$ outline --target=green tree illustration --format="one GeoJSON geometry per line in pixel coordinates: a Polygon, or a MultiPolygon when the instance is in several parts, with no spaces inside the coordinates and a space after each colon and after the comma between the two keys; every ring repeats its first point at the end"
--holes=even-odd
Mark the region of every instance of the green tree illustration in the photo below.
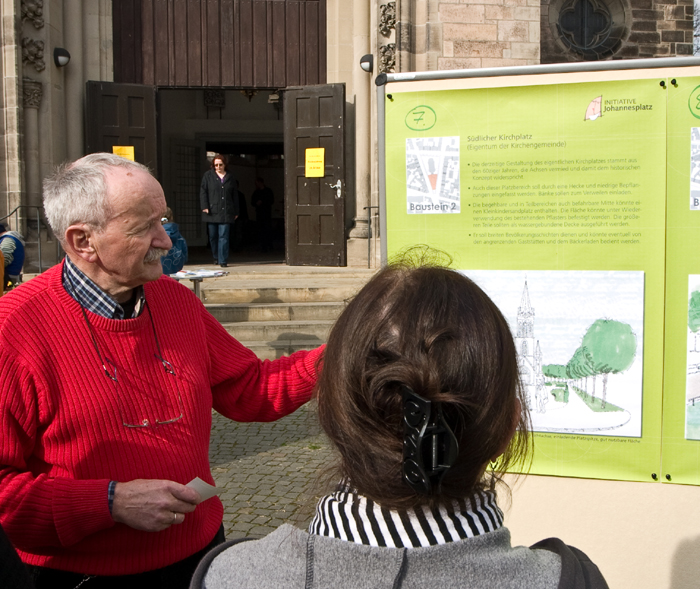
{"type": "Polygon", "coordinates": [[[616,374],[627,370],[632,364],[635,357],[637,344],[635,335],[630,325],[618,321],[603,319],[599,319],[592,324],[582,339],[582,347],[586,347],[589,351],[593,366],[596,374],[603,374],[602,408],[606,407],[607,379],[609,374],[616,374]]]}
{"type": "Polygon", "coordinates": [[[586,346],[580,346],[574,353],[571,359],[567,365],[567,372],[572,379],[577,380],[584,380],[593,375],[593,387],[592,398],[595,398],[595,378],[596,372],[593,359],[589,351],[586,346]]]}
{"type": "Polygon", "coordinates": [[[557,364],[551,364],[549,365],[543,365],[542,370],[543,374],[548,377],[563,380],[568,380],[568,375],[566,371],[566,366],[557,364]]]}
{"type": "Polygon", "coordinates": [[[700,291],[692,291],[688,308],[688,326],[690,330],[694,335],[694,351],[698,351],[697,348],[698,331],[700,330],[700,291]]]}

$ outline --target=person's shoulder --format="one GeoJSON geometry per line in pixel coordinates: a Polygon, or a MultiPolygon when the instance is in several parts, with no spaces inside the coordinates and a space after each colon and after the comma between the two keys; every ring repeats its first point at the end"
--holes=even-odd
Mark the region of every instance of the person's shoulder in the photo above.
{"type": "Polygon", "coordinates": [[[230,542],[222,548],[214,549],[213,558],[205,556],[195,574],[191,589],[204,587],[204,580],[208,589],[216,589],[239,586],[254,586],[259,589],[276,589],[283,587],[303,586],[306,568],[306,553],[308,534],[288,524],[285,524],[264,538],[252,541],[236,541],[230,542]]]}
{"type": "Polygon", "coordinates": [[[548,538],[537,543],[530,547],[533,550],[545,550],[557,554],[561,559],[561,577],[559,587],[563,589],[608,589],[608,585],[599,569],[584,552],[572,546],[567,545],[560,538],[548,538]]]}
{"type": "MultiPolygon", "coordinates": [[[[0,297],[0,338],[4,339],[8,337],[15,338],[20,334],[30,338],[39,331],[44,330],[48,324],[52,324],[51,317],[55,317],[63,302],[57,294],[61,285],[61,265],[52,268],[11,290],[0,297]]],[[[65,293],[66,298],[70,296],[65,293]]]]}
{"type": "Polygon", "coordinates": [[[45,304],[45,298],[49,296],[54,285],[59,281],[60,283],[61,264],[53,267],[4,294],[0,299],[0,317],[13,313],[24,307],[45,304]]]}
{"type": "Polygon", "coordinates": [[[478,589],[489,587],[498,587],[502,589],[552,589],[557,587],[560,573],[559,556],[545,551],[537,551],[524,547],[512,547],[509,529],[500,526],[497,530],[460,540],[439,545],[406,549],[406,582],[410,581],[411,586],[434,587],[471,587],[478,589]]]}

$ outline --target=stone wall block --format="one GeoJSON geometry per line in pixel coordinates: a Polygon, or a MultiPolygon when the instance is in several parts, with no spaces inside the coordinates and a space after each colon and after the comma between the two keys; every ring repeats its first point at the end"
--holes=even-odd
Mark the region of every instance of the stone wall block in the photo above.
{"type": "Polygon", "coordinates": [[[693,55],[693,47],[692,43],[676,43],[676,54],[680,56],[681,55],[693,55]]]}
{"type": "Polygon", "coordinates": [[[511,45],[511,52],[510,54],[512,58],[533,59],[539,59],[540,55],[540,49],[539,44],[531,43],[521,43],[513,42],[511,45]]]}
{"type": "Polygon", "coordinates": [[[629,41],[633,43],[646,44],[658,44],[660,41],[660,34],[653,32],[632,32],[629,37],[629,41]]]}
{"type": "Polygon", "coordinates": [[[540,43],[540,22],[528,22],[529,30],[529,36],[528,40],[531,42],[540,43]]]}
{"type": "Polygon", "coordinates": [[[528,23],[517,21],[498,21],[498,41],[519,42],[524,42],[528,41],[529,30],[528,23]]]}
{"type": "Polygon", "coordinates": [[[528,21],[539,21],[540,17],[540,11],[538,7],[516,7],[515,10],[515,20],[528,21]]]}
{"type": "Polygon", "coordinates": [[[655,32],[657,29],[657,23],[653,21],[633,21],[631,29],[633,31],[638,31],[655,32]]]}
{"type": "Polygon", "coordinates": [[[654,56],[668,56],[670,52],[670,44],[661,44],[657,45],[642,45],[640,50],[653,55],[654,56]]]}
{"type": "Polygon", "coordinates": [[[411,49],[417,53],[415,54],[421,54],[425,52],[426,48],[426,25],[420,25],[411,28],[411,37],[413,49],[411,49]]]}
{"type": "Polygon", "coordinates": [[[684,31],[685,38],[684,41],[688,43],[692,43],[694,34],[693,31],[684,31]]]}
{"type": "Polygon", "coordinates": [[[515,13],[516,7],[506,6],[488,5],[490,6],[485,6],[485,17],[487,21],[494,20],[515,20],[515,13]]]}
{"type": "MultiPolygon", "coordinates": [[[[530,65],[528,62],[531,60],[514,59],[510,58],[508,59],[504,58],[500,59],[492,58],[483,58],[482,61],[482,67],[486,68],[497,67],[506,67],[513,66],[530,65]]],[[[537,61],[532,65],[536,65],[539,63],[537,61]]]]}
{"type": "Polygon", "coordinates": [[[465,69],[481,68],[481,59],[475,58],[470,59],[448,58],[438,58],[438,67],[442,70],[465,69]]]}
{"type": "Polygon", "coordinates": [[[633,9],[652,9],[653,5],[653,0],[630,0],[630,4],[633,9]]]}
{"type": "Polygon", "coordinates": [[[496,41],[498,38],[498,28],[496,24],[465,24],[443,23],[443,40],[461,40],[465,39],[476,40],[491,40],[496,41]]]}
{"type": "Polygon", "coordinates": [[[439,12],[441,22],[446,23],[484,23],[484,5],[457,5],[441,4],[439,12]]]}
{"type": "Polygon", "coordinates": [[[451,41],[446,41],[444,42],[443,43],[443,56],[446,57],[454,57],[454,43],[451,41]]]}
{"type": "Polygon", "coordinates": [[[503,51],[509,48],[509,43],[499,42],[460,41],[454,41],[454,57],[474,58],[495,57],[502,57],[503,51]]]}
{"type": "Polygon", "coordinates": [[[639,20],[660,21],[663,19],[664,15],[662,10],[642,10],[632,9],[632,18],[635,20],[639,20]]]}
{"type": "Polygon", "coordinates": [[[639,53],[639,46],[635,44],[629,45],[624,46],[617,52],[616,57],[627,58],[634,58],[638,57],[639,53]]]}
{"type": "Polygon", "coordinates": [[[664,6],[665,21],[672,22],[679,20],[684,20],[686,19],[684,6],[664,6]]]}
{"type": "Polygon", "coordinates": [[[684,31],[674,31],[671,30],[667,31],[661,31],[661,41],[664,42],[681,42],[681,43],[685,41],[685,36],[684,31]]]}
{"type": "Polygon", "coordinates": [[[664,8],[665,18],[668,20],[685,20],[685,6],[666,6],[664,8]]]}
{"type": "Polygon", "coordinates": [[[675,21],[676,28],[679,30],[693,30],[693,21],[691,20],[678,20],[680,21],[675,21]]]}

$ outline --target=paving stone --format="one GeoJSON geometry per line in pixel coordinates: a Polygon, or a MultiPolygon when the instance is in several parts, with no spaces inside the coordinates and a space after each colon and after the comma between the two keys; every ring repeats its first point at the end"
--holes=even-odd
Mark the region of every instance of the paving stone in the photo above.
{"type": "Polygon", "coordinates": [[[308,404],[293,414],[273,423],[235,423],[214,412],[210,448],[210,462],[213,475],[219,487],[226,490],[221,496],[225,512],[223,520],[227,538],[266,535],[286,522],[304,529],[312,518],[318,494],[317,475],[330,458],[329,443],[321,433],[315,417],[315,405],[308,404]]]}

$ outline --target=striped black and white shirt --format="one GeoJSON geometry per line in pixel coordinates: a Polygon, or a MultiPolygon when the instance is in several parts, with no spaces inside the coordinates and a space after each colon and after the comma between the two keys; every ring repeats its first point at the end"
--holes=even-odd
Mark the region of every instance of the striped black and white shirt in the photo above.
{"type": "Polygon", "coordinates": [[[404,511],[395,511],[384,508],[363,496],[345,488],[324,497],[318,503],[315,515],[309,527],[309,533],[371,546],[401,548],[412,548],[432,546],[471,538],[499,529],[503,524],[503,513],[497,505],[495,493],[487,491],[479,491],[472,497],[454,502],[452,511],[442,507],[432,509],[426,506],[404,511]]]}

